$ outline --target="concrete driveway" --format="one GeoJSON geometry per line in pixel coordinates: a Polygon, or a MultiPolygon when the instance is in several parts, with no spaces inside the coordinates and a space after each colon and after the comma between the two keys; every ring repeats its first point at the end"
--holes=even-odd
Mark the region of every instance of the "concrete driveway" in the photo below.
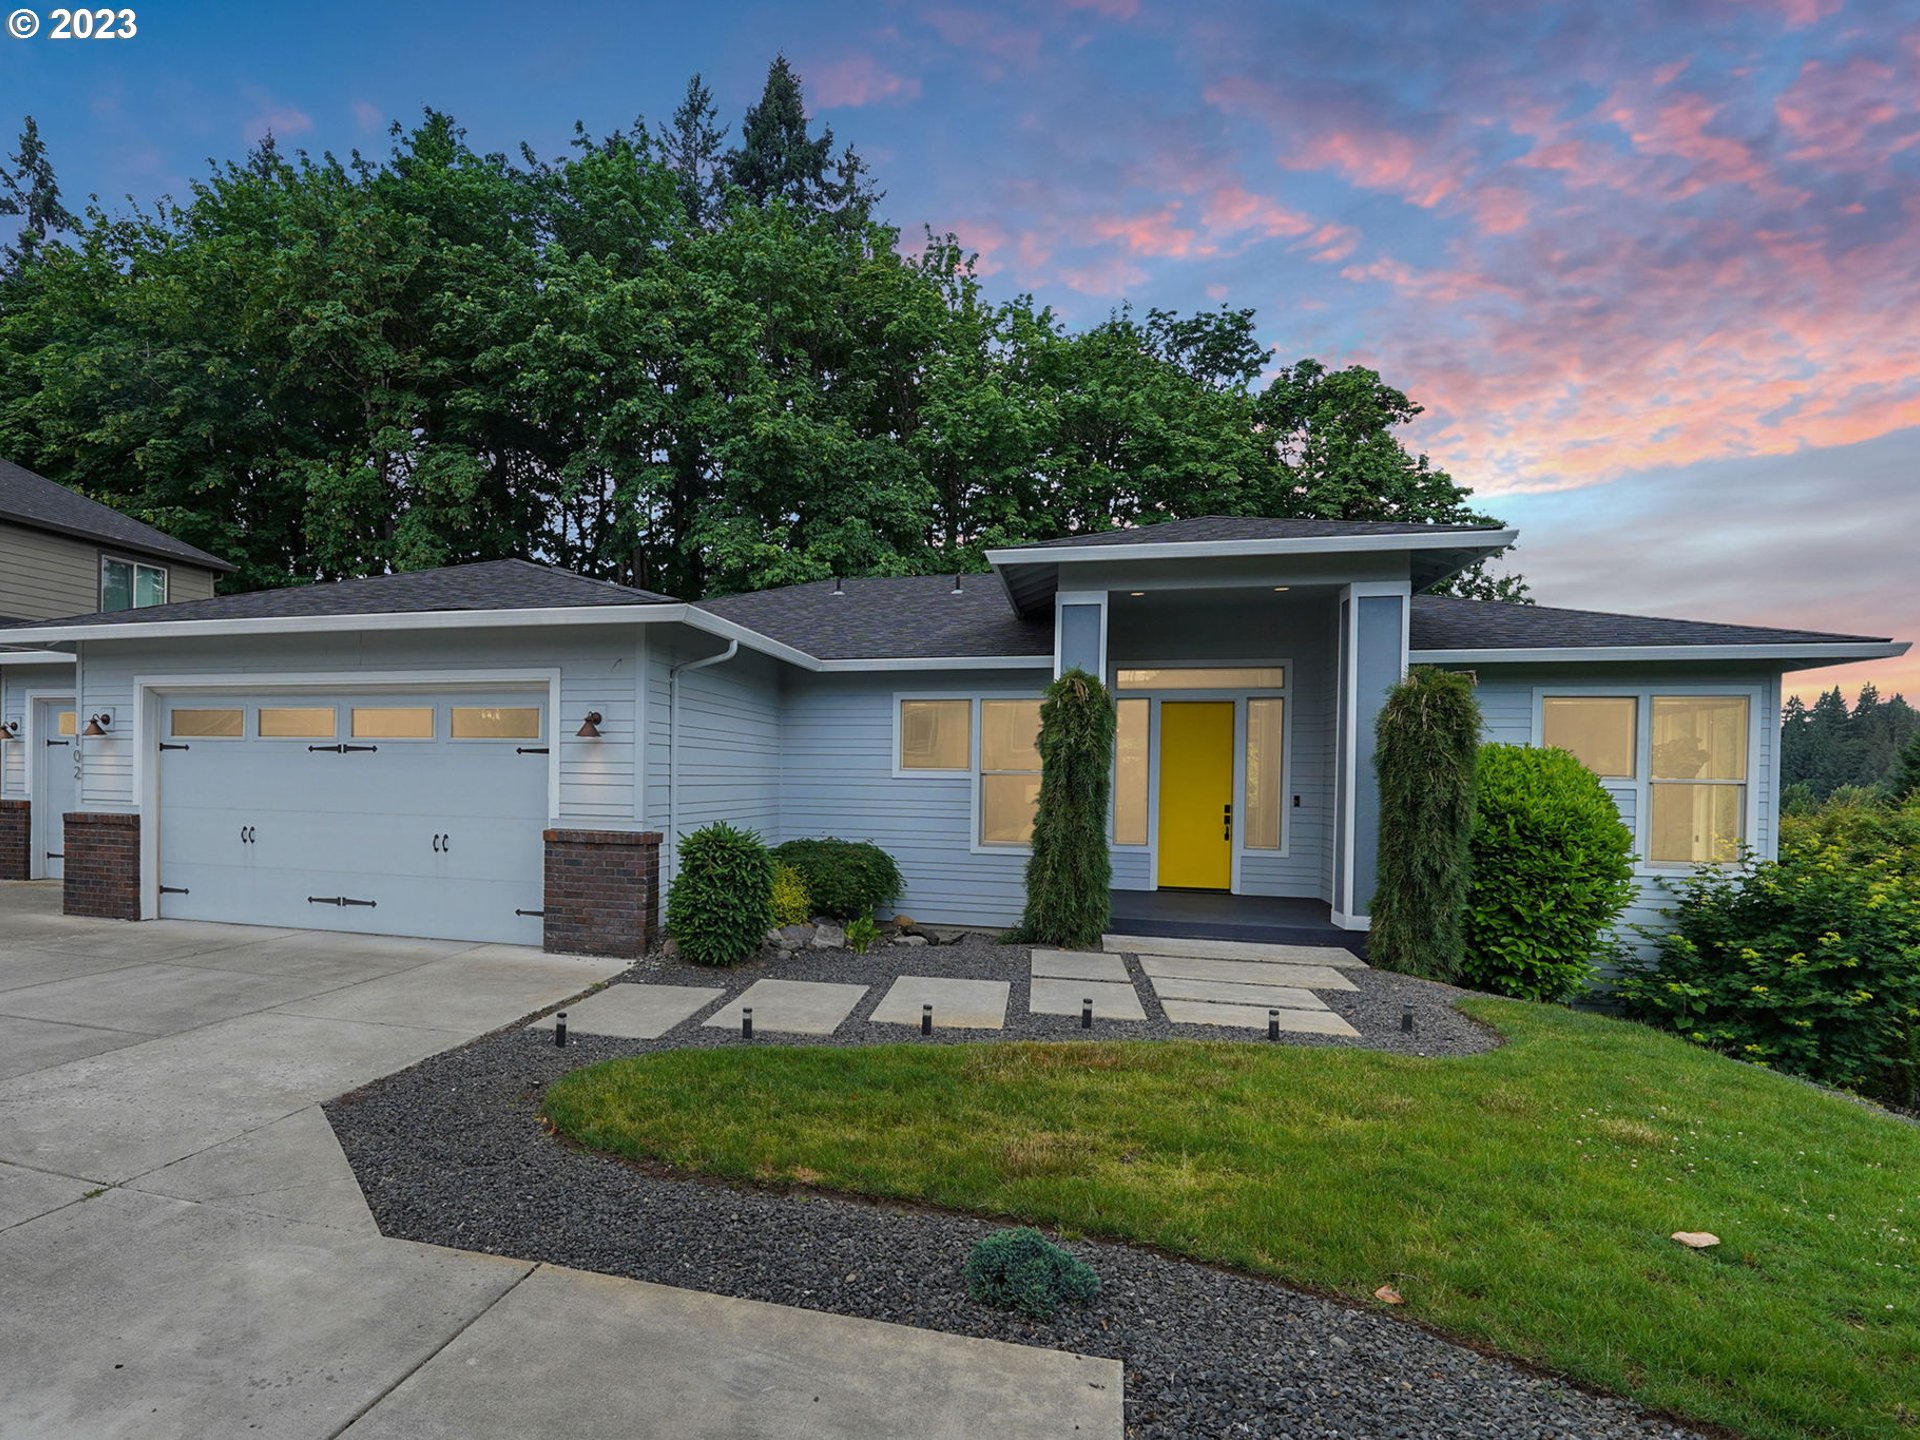
{"type": "Polygon", "coordinates": [[[551,956],[520,948],[174,922],[101,922],[60,916],[58,886],[0,883],[0,1293],[0,1437],[182,1437],[593,1436],[1120,1435],[1122,1395],[1118,1363],[681,1291],[381,1237],[317,1102],[565,1000],[622,968],[616,961],[551,956]]]}

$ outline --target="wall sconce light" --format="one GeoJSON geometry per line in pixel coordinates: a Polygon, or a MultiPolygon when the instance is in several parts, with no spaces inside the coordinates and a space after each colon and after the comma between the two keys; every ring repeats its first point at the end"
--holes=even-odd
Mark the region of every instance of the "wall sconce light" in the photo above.
{"type": "Polygon", "coordinates": [[[8,741],[17,739],[20,731],[20,722],[16,720],[0,724],[0,741],[8,741]]]}
{"type": "Polygon", "coordinates": [[[91,716],[86,727],[82,733],[86,738],[97,738],[105,736],[111,727],[112,717],[109,712],[101,712],[91,716]]]}
{"type": "Polygon", "coordinates": [[[601,733],[598,727],[604,718],[599,711],[590,711],[585,716],[582,724],[576,733],[578,738],[601,738],[601,733]]]}

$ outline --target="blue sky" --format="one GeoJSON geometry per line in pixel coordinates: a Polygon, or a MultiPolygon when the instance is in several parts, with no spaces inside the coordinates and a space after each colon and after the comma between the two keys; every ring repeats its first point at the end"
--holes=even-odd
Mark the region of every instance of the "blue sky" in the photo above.
{"type": "MultiPolygon", "coordinates": [[[[1118,305],[1255,306],[1276,357],[1371,363],[1429,407],[1413,438],[1524,529],[1521,560],[1541,601],[1920,637],[1920,322],[1920,10],[1888,0],[1683,0],[1637,5],[1152,3],[1148,0],[975,0],[913,5],[866,1],[831,5],[137,5],[139,35],[123,41],[0,40],[0,128],[29,110],[39,119],[70,197],[180,194],[209,160],[235,157],[270,127],[288,147],[383,150],[387,123],[430,105],[454,113],[481,147],[559,152],[578,118],[595,130],[670,113],[691,70],[703,71],[730,123],[757,93],[769,58],[783,49],[804,74],[813,111],[865,154],[888,195],[883,212],[913,238],[924,224],[961,234],[997,292],[1031,291],[1077,322],[1118,305]]],[[[1920,660],[1810,677],[1810,685],[1874,677],[1920,698],[1920,660]]]]}

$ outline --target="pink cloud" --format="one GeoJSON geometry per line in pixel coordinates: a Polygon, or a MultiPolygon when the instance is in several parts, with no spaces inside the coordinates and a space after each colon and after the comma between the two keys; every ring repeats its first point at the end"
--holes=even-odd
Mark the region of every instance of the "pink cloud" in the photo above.
{"type": "Polygon", "coordinates": [[[1915,48],[1903,54],[1895,48],[1885,60],[1856,56],[1837,66],[1808,59],[1792,86],[1775,99],[1775,114],[1797,143],[1789,158],[1849,169],[1875,168],[1881,160],[1920,141],[1920,39],[1917,35],[1915,48]]]}
{"type": "Polygon", "coordinates": [[[352,111],[357,127],[364,132],[372,132],[382,129],[387,122],[382,110],[373,103],[363,100],[355,100],[352,105],[352,111]]]}
{"type": "Polygon", "coordinates": [[[1043,38],[1040,31],[1033,27],[1010,24],[998,16],[966,9],[944,8],[923,11],[921,17],[947,45],[1024,68],[1030,68],[1038,62],[1043,38]]]}
{"type": "Polygon", "coordinates": [[[887,68],[871,53],[855,52],[832,61],[810,67],[807,72],[807,82],[811,98],[825,108],[856,108],[882,102],[917,99],[922,92],[919,78],[899,74],[887,68]]]}
{"type": "Polygon", "coordinates": [[[1140,8],[1139,0],[1063,0],[1068,10],[1090,10],[1108,19],[1127,20],[1136,17],[1140,8]]]}
{"type": "Polygon", "coordinates": [[[1132,255],[1186,258],[1216,253],[1214,247],[1198,239],[1198,232],[1194,227],[1178,225],[1179,204],[1171,204],[1157,211],[1130,215],[1094,217],[1090,223],[1092,233],[1102,239],[1119,241],[1132,255]]]}
{"type": "Polygon", "coordinates": [[[256,109],[244,122],[245,138],[250,142],[257,141],[269,133],[280,139],[313,131],[314,123],[310,115],[294,106],[276,102],[265,96],[255,96],[256,109]]]}

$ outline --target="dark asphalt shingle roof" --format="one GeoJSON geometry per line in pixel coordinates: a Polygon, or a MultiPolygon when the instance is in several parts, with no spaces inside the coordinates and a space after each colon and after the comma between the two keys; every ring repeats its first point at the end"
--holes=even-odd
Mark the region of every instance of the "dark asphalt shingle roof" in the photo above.
{"type": "Polygon", "coordinates": [[[185,562],[220,572],[232,572],[234,565],[9,461],[0,458],[0,519],[32,528],[67,535],[143,555],[185,562]]]}
{"type": "Polygon", "coordinates": [[[1140,524],[1133,527],[1092,532],[1045,541],[1007,545],[1005,549],[1028,549],[1148,544],[1307,539],[1424,534],[1471,534],[1499,530],[1498,525],[1441,525],[1417,522],[1373,522],[1255,517],[1207,516],[1140,524]]]}
{"type": "Polygon", "coordinates": [[[1052,654],[1052,616],[1024,621],[1014,613],[996,576],[970,573],[961,577],[961,595],[953,595],[954,576],[850,578],[843,581],[844,594],[834,595],[832,581],[823,581],[705,600],[698,607],[823,659],[957,657],[1052,654]]]}
{"type": "Polygon", "coordinates": [[[293,586],[67,619],[23,622],[23,627],[108,627],[119,624],[271,618],[348,617],[356,615],[668,604],[671,598],[519,559],[509,559],[342,581],[293,586]]]}
{"type": "Polygon", "coordinates": [[[1413,651],[1644,646],[1687,646],[1850,643],[1883,643],[1885,638],[1588,611],[1420,594],[1413,599],[1410,620],[1410,647],[1413,651]]]}

